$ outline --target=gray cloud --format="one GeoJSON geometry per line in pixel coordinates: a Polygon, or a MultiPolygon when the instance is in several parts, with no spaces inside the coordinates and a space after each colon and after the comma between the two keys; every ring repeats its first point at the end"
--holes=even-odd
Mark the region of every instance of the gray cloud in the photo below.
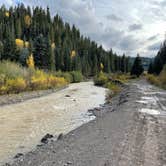
{"type": "Polygon", "coordinates": [[[122,40],[120,41],[119,45],[120,49],[127,50],[125,51],[129,50],[131,51],[135,50],[141,46],[139,46],[140,44],[139,40],[134,37],[135,36],[129,35],[128,36],[124,36],[122,40]]]}
{"type": "Polygon", "coordinates": [[[143,28],[142,24],[133,24],[129,26],[129,31],[133,31],[140,30],[143,28]]]}
{"type": "Polygon", "coordinates": [[[148,50],[151,51],[159,50],[160,46],[161,46],[161,42],[158,42],[153,44],[149,46],[148,45],[148,50]]]}
{"type": "Polygon", "coordinates": [[[107,20],[110,20],[120,22],[124,20],[118,16],[114,14],[111,14],[106,16],[107,20]]]}
{"type": "Polygon", "coordinates": [[[148,38],[148,41],[152,41],[157,39],[159,36],[159,34],[155,34],[157,35],[154,35],[148,38]]]}
{"type": "Polygon", "coordinates": [[[36,6],[41,6],[45,8],[49,5],[52,16],[58,13],[65,21],[71,24],[75,24],[80,30],[83,35],[88,36],[99,44],[102,44],[107,50],[111,47],[116,51],[121,54],[124,52],[130,55],[136,55],[137,51],[145,55],[151,55],[157,51],[152,50],[159,48],[154,45],[150,45],[148,49],[146,46],[151,42],[157,43],[160,39],[162,43],[162,37],[164,33],[166,24],[165,25],[166,14],[163,9],[165,9],[166,5],[166,0],[150,0],[146,1],[130,0],[110,0],[112,1],[104,0],[70,0],[72,1],[64,0],[13,0],[0,0],[0,4],[5,4],[8,6],[16,4],[22,1],[25,5],[36,6]],[[158,33],[157,29],[161,29],[158,33]],[[134,33],[138,31],[140,33],[134,33]],[[150,26],[152,28],[149,30],[150,26]]]}

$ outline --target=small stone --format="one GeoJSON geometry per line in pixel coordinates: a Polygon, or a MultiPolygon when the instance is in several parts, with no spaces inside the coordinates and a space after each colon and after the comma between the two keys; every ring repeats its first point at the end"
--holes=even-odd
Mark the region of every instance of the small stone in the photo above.
{"type": "Polygon", "coordinates": [[[66,95],[65,97],[72,97],[70,95],[66,95]]]}
{"type": "Polygon", "coordinates": [[[48,134],[46,134],[41,140],[42,143],[48,143],[48,140],[54,137],[52,136],[54,135],[48,134]]]}
{"type": "Polygon", "coordinates": [[[21,157],[22,156],[24,155],[22,153],[18,153],[14,158],[16,159],[21,157]]]}
{"type": "Polygon", "coordinates": [[[61,140],[63,137],[63,133],[62,133],[58,136],[57,140],[61,140]]]}
{"type": "Polygon", "coordinates": [[[73,162],[69,161],[68,160],[67,165],[71,165],[72,163],[73,162]]]}

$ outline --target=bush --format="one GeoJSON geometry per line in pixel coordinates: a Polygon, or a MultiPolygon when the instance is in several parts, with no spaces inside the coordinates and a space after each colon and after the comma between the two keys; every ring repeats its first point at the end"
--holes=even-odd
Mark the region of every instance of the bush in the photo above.
{"type": "Polygon", "coordinates": [[[50,88],[54,88],[63,86],[67,85],[68,82],[62,77],[56,77],[52,75],[51,74],[48,78],[48,87],[50,88]]]}
{"type": "Polygon", "coordinates": [[[104,86],[108,81],[108,77],[106,76],[107,75],[102,72],[100,72],[96,78],[94,80],[95,85],[100,86],[104,86]]]}
{"type": "Polygon", "coordinates": [[[73,78],[73,83],[77,83],[82,81],[83,80],[83,76],[81,72],[77,71],[72,71],[71,74],[73,78]]]}
{"type": "Polygon", "coordinates": [[[117,85],[111,82],[109,82],[104,86],[114,92],[113,94],[115,95],[116,94],[120,92],[121,90],[121,88],[117,85]]]}
{"type": "MultiPolygon", "coordinates": [[[[0,94],[12,93],[16,93],[27,90],[41,90],[51,88],[55,88],[59,87],[64,86],[68,83],[65,78],[61,77],[57,77],[52,74],[47,73],[41,70],[33,68],[24,68],[19,65],[12,62],[6,61],[2,61],[4,62],[0,62],[0,94]]],[[[71,77],[72,79],[72,75],[70,74],[65,74],[65,77],[71,77]]]]}
{"type": "Polygon", "coordinates": [[[34,75],[31,77],[30,86],[33,90],[42,89],[47,89],[48,85],[47,81],[48,77],[47,77],[46,73],[45,73],[41,70],[36,70],[34,75]]]}
{"type": "Polygon", "coordinates": [[[159,76],[159,79],[161,83],[161,85],[165,90],[166,88],[166,65],[165,65],[159,76]]]}
{"type": "Polygon", "coordinates": [[[132,76],[129,75],[129,74],[115,73],[116,74],[112,74],[111,76],[113,80],[117,80],[123,83],[127,83],[132,76]]]}
{"type": "Polygon", "coordinates": [[[64,79],[67,80],[68,83],[73,83],[73,75],[72,77],[71,73],[67,72],[63,72],[59,71],[55,73],[54,72],[55,76],[60,77],[66,78],[64,79]]]}
{"type": "Polygon", "coordinates": [[[17,64],[9,61],[4,61],[0,62],[0,75],[4,75],[5,77],[5,79],[11,78],[9,79],[14,79],[18,77],[21,77],[26,78],[28,74],[28,71],[24,68],[17,64]]]}
{"type": "Polygon", "coordinates": [[[160,86],[160,82],[157,76],[150,74],[146,76],[147,80],[151,83],[155,85],[160,86]]]}
{"type": "Polygon", "coordinates": [[[17,93],[22,91],[25,90],[26,86],[26,81],[22,78],[18,78],[20,77],[13,79],[8,79],[6,82],[6,86],[2,88],[6,88],[7,91],[13,92],[17,92],[17,93]]]}

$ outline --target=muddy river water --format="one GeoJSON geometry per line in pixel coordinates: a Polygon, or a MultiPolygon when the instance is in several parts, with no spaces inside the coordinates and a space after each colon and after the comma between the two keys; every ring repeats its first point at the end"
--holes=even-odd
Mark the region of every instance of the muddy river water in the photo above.
{"type": "Polygon", "coordinates": [[[23,153],[32,150],[38,144],[40,144],[40,141],[43,136],[48,133],[52,134],[56,136],[62,133],[67,133],[72,130],[89,121],[94,119],[95,117],[88,114],[87,110],[92,108],[97,107],[105,102],[106,89],[94,86],[92,82],[84,82],[82,83],[72,84],[67,88],[58,92],[42,97],[25,101],[17,104],[8,105],[0,107],[0,164],[9,159],[10,159],[18,153],[23,153]]]}

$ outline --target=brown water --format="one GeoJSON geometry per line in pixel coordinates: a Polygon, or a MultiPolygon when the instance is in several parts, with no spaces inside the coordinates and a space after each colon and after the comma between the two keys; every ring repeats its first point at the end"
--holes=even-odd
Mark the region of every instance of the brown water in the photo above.
{"type": "Polygon", "coordinates": [[[94,86],[92,82],[82,82],[84,83],[72,84],[67,88],[56,93],[51,94],[40,98],[34,99],[29,100],[21,103],[0,107],[0,163],[10,159],[19,152],[26,152],[32,150],[36,145],[40,143],[41,138],[47,133],[55,135],[62,133],[66,133],[95,118],[94,116],[89,116],[87,110],[98,106],[104,103],[105,99],[106,89],[94,86]],[[71,95],[68,97],[65,95],[71,95]]]}

